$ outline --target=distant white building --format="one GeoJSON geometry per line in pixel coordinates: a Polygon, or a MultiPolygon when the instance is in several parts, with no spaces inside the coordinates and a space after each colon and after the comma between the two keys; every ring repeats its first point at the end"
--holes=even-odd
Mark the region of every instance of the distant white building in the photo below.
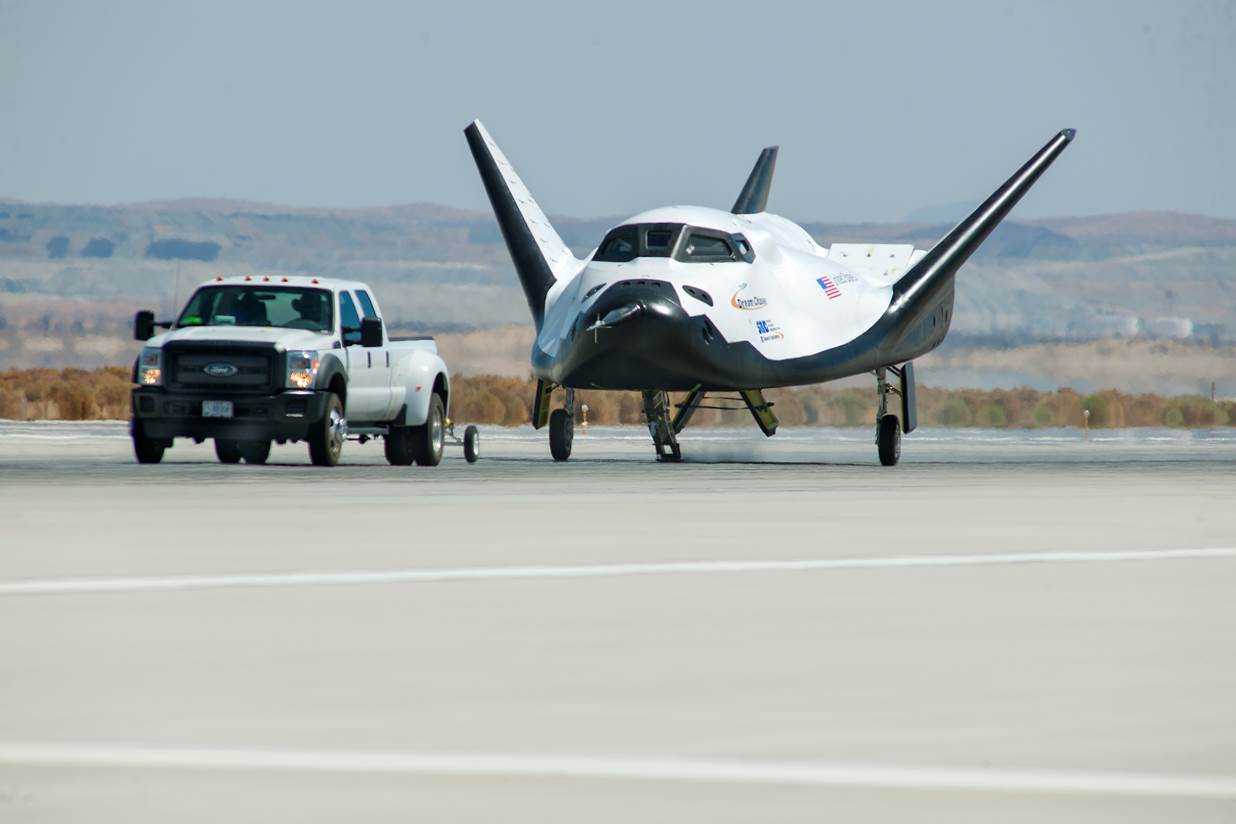
{"type": "Polygon", "coordinates": [[[1150,337],[1160,338],[1183,339],[1192,337],[1194,332],[1194,324],[1191,319],[1182,317],[1169,317],[1150,318],[1142,320],[1142,329],[1144,334],[1150,337]]]}

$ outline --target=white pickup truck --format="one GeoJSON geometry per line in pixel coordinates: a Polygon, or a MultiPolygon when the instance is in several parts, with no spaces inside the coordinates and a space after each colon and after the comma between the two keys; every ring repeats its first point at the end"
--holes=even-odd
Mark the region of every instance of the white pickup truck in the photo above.
{"type": "MultiPolygon", "coordinates": [[[[176,437],[213,438],[217,457],[224,463],[265,463],[273,442],[306,441],[314,465],[335,466],[347,437],[362,441],[384,437],[389,464],[437,466],[442,457],[449,422],[450,376],[432,338],[391,339],[371,289],[364,283],[303,276],[250,275],[214,278],[199,285],[175,321],[156,323],[152,311],[139,311],[135,318],[135,338],[144,342],[133,375],[131,434],[138,462],[157,463],[176,437]],[[155,335],[156,325],[170,331],[155,335]]],[[[477,428],[468,426],[460,442],[470,463],[480,453],[477,428]]]]}

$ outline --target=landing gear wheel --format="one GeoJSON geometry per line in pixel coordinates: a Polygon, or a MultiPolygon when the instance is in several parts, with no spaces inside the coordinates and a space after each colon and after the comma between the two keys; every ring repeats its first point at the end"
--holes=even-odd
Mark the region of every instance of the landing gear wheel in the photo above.
{"type": "Polygon", "coordinates": [[[549,419],[549,434],[550,450],[554,461],[561,462],[568,460],[572,450],[574,421],[573,417],[567,409],[560,408],[553,411],[549,419]]]}
{"type": "Polygon", "coordinates": [[[261,465],[267,462],[271,449],[271,441],[267,440],[261,440],[257,441],[239,441],[239,451],[246,464],[261,465]]]}
{"type": "Polygon", "coordinates": [[[136,459],[139,464],[149,464],[160,463],[167,445],[164,441],[152,439],[145,436],[144,429],[140,423],[135,422],[132,427],[132,437],[136,459]]]}
{"type": "Polygon", "coordinates": [[[479,431],[475,425],[470,425],[465,428],[463,439],[464,456],[468,463],[475,463],[479,457],[480,449],[480,440],[479,431]]]}
{"type": "Polygon", "coordinates": [[[425,425],[410,427],[410,438],[413,457],[418,466],[437,466],[441,462],[444,449],[445,425],[445,407],[441,396],[435,393],[431,398],[428,415],[425,425]]]}
{"type": "Polygon", "coordinates": [[[410,466],[413,462],[413,456],[411,444],[411,428],[406,426],[399,426],[391,425],[385,439],[385,454],[389,464],[393,466],[410,466]]]}
{"type": "Polygon", "coordinates": [[[323,418],[313,428],[308,437],[309,453],[313,465],[329,467],[337,465],[346,436],[347,426],[343,405],[338,395],[328,392],[323,418]]]}
{"type": "Polygon", "coordinates": [[[901,440],[901,427],[897,416],[889,414],[883,416],[880,420],[878,430],[878,453],[881,464],[885,466],[892,466],[897,464],[900,456],[901,440]]]}
{"type": "Polygon", "coordinates": [[[215,452],[219,461],[225,464],[235,464],[239,462],[242,456],[239,442],[234,440],[215,438],[214,443],[215,452]]]}

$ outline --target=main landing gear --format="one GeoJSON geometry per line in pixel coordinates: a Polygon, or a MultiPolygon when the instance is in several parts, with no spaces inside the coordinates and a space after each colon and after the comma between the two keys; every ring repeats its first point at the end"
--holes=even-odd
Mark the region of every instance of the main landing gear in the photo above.
{"type": "Polygon", "coordinates": [[[913,365],[908,362],[900,367],[882,367],[876,370],[878,404],[876,418],[876,432],[875,439],[881,465],[892,466],[898,463],[901,450],[901,438],[903,431],[907,434],[917,428],[913,365]],[[899,396],[902,415],[900,419],[888,410],[888,398],[891,394],[899,396]],[[891,385],[886,378],[889,371],[898,379],[898,386],[891,385]]]}
{"type": "Polygon", "coordinates": [[[556,385],[543,380],[538,380],[532,419],[534,429],[540,429],[549,424],[549,440],[551,455],[556,462],[568,461],[572,449],[575,414],[575,399],[574,388],[565,388],[565,406],[551,411],[552,395],[556,385]]]}

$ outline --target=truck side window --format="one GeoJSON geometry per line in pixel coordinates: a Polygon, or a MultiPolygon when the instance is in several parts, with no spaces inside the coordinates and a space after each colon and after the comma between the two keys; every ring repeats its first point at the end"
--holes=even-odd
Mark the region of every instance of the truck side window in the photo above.
{"type": "Polygon", "coordinates": [[[373,303],[366,291],[362,290],[358,290],[356,294],[364,314],[364,318],[378,318],[379,316],[373,303]]]}
{"type": "Polygon", "coordinates": [[[341,331],[344,345],[358,345],[361,341],[361,335],[360,330],[361,320],[351,296],[348,292],[340,292],[341,331]]]}

